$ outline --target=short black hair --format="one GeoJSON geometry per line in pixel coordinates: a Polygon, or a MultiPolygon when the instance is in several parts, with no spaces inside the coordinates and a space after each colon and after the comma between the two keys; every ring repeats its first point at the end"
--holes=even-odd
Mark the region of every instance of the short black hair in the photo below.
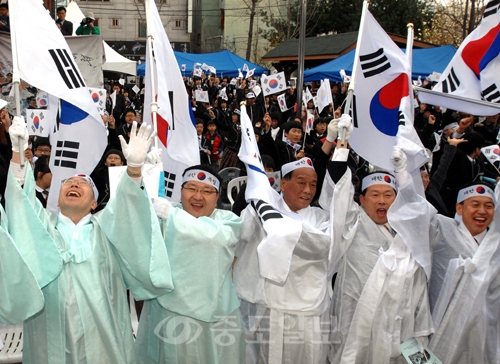
{"type": "Polygon", "coordinates": [[[272,168],[274,172],[276,169],[275,163],[273,159],[270,155],[266,154],[264,154],[261,156],[262,162],[265,168],[272,168]]]}
{"type": "Polygon", "coordinates": [[[63,6],[61,6],[56,9],[56,13],[60,11],[64,10],[64,12],[66,12],[66,8],[63,6]]]}
{"type": "Polygon", "coordinates": [[[136,109],[131,108],[127,108],[124,113],[125,117],[129,112],[131,112],[135,115],[137,115],[136,111],[134,110],[136,109]]]}
{"type": "Polygon", "coordinates": [[[39,172],[41,172],[43,176],[44,175],[51,172],[49,165],[49,156],[44,155],[38,158],[35,163],[34,172],[34,177],[36,181],[37,177],[37,176],[39,172]]]}
{"type": "Polygon", "coordinates": [[[2,3],[1,5],[0,3],[0,8],[3,8],[8,9],[8,3],[2,3]]]}
{"type": "Polygon", "coordinates": [[[196,118],[195,121],[196,121],[196,125],[199,124],[203,124],[204,126],[204,120],[200,118],[196,118]]]}
{"type": "Polygon", "coordinates": [[[51,147],[50,141],[48,137],[43,137],[37,136],[33,143],[33,146],[35,149],[39,147],[40,146],[47,146],[51,147]]]}
{"type": "Polygon", "coordinates": [[[214,169],[209,166],[199,164],[201,165],[197,165],[189,167],[185,169],[182,175],[184,177],[185,174],[189,171],[195,169],[201,170],[206,172],[210,173],[218,179],[220,186],[222,183],[222,178],[214,169]]]}
{"type": "Polygon", "coordinates": [[[468,155],[475,151],[478,148],[482,148],[485,144],[485,137],[481,133],[473,131],[473,132],[466,133],[463,135],[463,139],[468,141],[466,143],[462,143],[457,146],[457,148],[461,150],[466,154],[468,155]]]}

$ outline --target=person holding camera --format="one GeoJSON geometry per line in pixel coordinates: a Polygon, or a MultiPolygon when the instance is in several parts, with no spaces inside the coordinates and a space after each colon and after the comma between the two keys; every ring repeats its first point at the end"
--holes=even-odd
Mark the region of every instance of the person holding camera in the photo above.
{"type": "Polygon", "coordinates": [[[92,12],[87,13],[87,17],[83,19],[76,31],[76,35],[100,35],[100,31],[99,27],[94,25],[95,19],[95,18],[92,12]]]}

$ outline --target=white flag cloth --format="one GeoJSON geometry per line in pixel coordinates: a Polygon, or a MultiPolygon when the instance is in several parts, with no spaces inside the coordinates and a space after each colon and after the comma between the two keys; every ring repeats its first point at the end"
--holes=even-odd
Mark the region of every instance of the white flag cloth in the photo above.
{"type": "Polygon", "coordinates": [[[238,78],[243,79],[243,75],[241,71],[242,70],[238,68],[238,78]]]}
{"type": "Polygon", "coordinates": [[[209,72],[215,75],[216,73],[216,68],[211,66],[209,68],[209,72]]]}
{"type": "MultiPolygon", "coordinates": [[[[154,70],[156,97],[159,109],[157,115],[159,145],[163,150],[163,163],[165,175],[165,188],[166,198],[173,202],[180,202],[180,187],[182,183],[182,173],[186,168],[200,163],[199,156],[198,142],[193,114],[187,92],[177,92],[185,89],[181,73],[169,40],[164,30],[155,2],[151,0],[145,0],[148,34],[153,36],[155,62],[146,62],[146,72],[144,114],[145,120],[152,121],[151,104],[153,98],[151,84],[151,65],[156,66],[154,70]]],[[[146,54],[150,54],[148,48],[146,54]]]]}
{"type": "Polygon", "coordinates": [[[286,102],[285,94],[282,94],[278,96],[278,102],[281,112],[286,112],[288,109],[286,102]]]}
{"type": "Polygon", "coordinates": [[[306,131],[306,134],[309,134],[312,129],[313,131],[314,116],[315,115],[308,110],[307,111],[306,131]]]}
{"type": "Polygon", "coordinates": [[[203,73],[201,68],[196,68],[195,70],[194,68],[193,75],[195,77],[202,77],[202,73],[203,73]]]}
{"type": "Polygon", "coordinates": [[[255,209],[267,234],[265,239],[258,246],[259,269],[262,276],[278,283],[285,283],[290,268],[293,250],[298,241],[302,228],[302,224],[293,218],[299,219],[298,214],[278,211],[277,207],[280,196],[270,185],[268,177],[264,171],[251,121],[246,111],[246,107],[241,105],[241,119],[242,141],[238,157],[246,165],[248,177],[245,198],[255,209]]]}
{"type": "Polygon", "coordinates": [[[195,97],[197,102],[203,102],[208,103],[209,101],[208,91],[199,90],[195,90],[195,97]]]}
{"type": "Polygon", "coordinates": [[[257,85],[252,88],[254,89],[252,89],[256,97],[257,97],[261,94],[262,90],[260,86],[258,85],[257,85]]]}
{"type": "Polygon", "coordinates": [[[411,173],[425,163],[428,159],[423,146],[413,126],[412,92],[410,86],[411,74],[410,66],[405,55],[380,26],[367,9],[363,30],[359,37],[356,52],[355,87],[352,103],[354,131],[349,142],[356,152],[371,163],[379,167],[389,170],[394,170],[390,159],[394,145],[398,145],[408,157],[408,171],[411,173]]]}
{"type": "Polygon", "coordinates": [[[500,161],[500,147],[497,145],[493,145],[482,148],[481,151],[488,161],[489,161],[493,166],[495,162],[500,161]]]}
{"type": "Polygon", "coordinates": [[[324,79],[321,83],[321,85],[317,92],[317,103],[318,111],[321,113],[325,107],[329,106],[333,102],[331,90],[330,85],[330,83],[328,79],[324,79]]]}
{"type": "Polygon", "coordinates": [[[249,70],[249,68],[247,64],[245,63],[243,66],[243,71],[248,72],[249,70]]]}
{"type": "MultiPolygon", "coordinates": [[[[464,40],[451,61],[446,68],[433,90],[446,94],[465,97],[476,100],[484,100],[494,103],[500,102],[500,82],[498,78],[500,71],[500,58],[499,54],[500,40],[500,13],[497,1],[489,1],[485,8],[480,25],[464,40]]],[[[438,105],[460,111],[473,112],[468,110],[468,104],[462,101],[445,98],[441,98],[438,105]]],[[[419,98],[430,104],[436,104],[435,98],[431,95],[419,93],[419,98]]]]}
{"type": "Polygon", "coordinates": [[[287,89],[286,79],[283,71],[269,76],[263,74],[261,78],[261,84],[264,96],[265,96],[283,91],[287,89]]]}
{"type": "Polygon", "coordinates": [[[48,105],[48,96],[47,92],[40,90],[38,90],[36,97],[36,102],[38,107],[47,107],[48,105]]]}
{"type": "Polygon", "coordinates": [[[96,107],[100,109],[104,109],[106,105],[106,91],[105,89],[93,88],[89,88],[89,91],[92,99],[96,107]]]}
{"type": "Polygon", "coordinates": [[[110,95],[110,99],[112,103],[112,111],[113,111],[116,104],[116,98],[117,94],[116,91],[113,91],[110,95]]]}
{"type": "Polygon", "coordinates": [[[307,107],[307,103],[311,100],[313,100],[313,97],[308,87],[307,89],[307,86],[303,92],[303,103],[305,107],[307,107]]]}
{"type": "Polygon", "coordinates": [[[205,63],[204,62],[201,66],[201,68],[205,71],[209,71],[210,67],[210,66],[205,63]]]}
{"type": "Polygon", "coordinates": [[[50,119],[49,115],[51,110],[33,109],[26,109],[26,118],[28,131],[29,135],[39,136],[44,137],[48,137],[50,129],[50,119]]]}
{"type": "Polygon", "coordinates": [[[94,104],[81,74],[73,58],[72,53],[63,36],[54,24],[53,20],[41,2],[37,0],[27,0],[22,2],[16,1],[10,3],[11,37],[12,45],[16,47],[17,55],[13,62],[17,62],[18,76],[30,84],[61,100],[61,104],[58,130],[51,135],[52,151],[50,161],[53,178],[48,203],[48,209],[57,212],[57,202],[61,180],[78,173],[90,174],[98,163],[107,144],[106,129],[94,104]],[[33,34],[43,34],[43,37],[34,37],[33,34]]]}
{"type": "Polygon", "coordinates": [[[181,67],[181,71],[184,72],[186,71],[186,64],[182,64],[181,67]]]}
{"type": "Polygon", "coordinates": [[[226,91],[226,87],[222,88],[219,92],[219,95],[222,99],[227,101],[228,99],[228,97],[226,91]]]}
{"type": "Polygon", "coordinates": [[[254,75],[255,69],[256,68],[252,69],[248,71],[247,72],[245,78],[248,78],[254,75]]]}

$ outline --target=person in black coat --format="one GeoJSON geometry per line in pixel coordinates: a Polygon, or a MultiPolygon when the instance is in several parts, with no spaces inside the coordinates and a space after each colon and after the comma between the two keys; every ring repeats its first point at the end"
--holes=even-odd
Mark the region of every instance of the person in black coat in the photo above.
{"type": "Polygon", "coordinates": [[[66,16],[66,8],[62,6],[61,6],[57,8],[57,15],[58,19],[56,20],[56,24],[59,29],[64,36],[69,36],[73,35],[73,25],[71,21],[65,20],[66,16]]]}

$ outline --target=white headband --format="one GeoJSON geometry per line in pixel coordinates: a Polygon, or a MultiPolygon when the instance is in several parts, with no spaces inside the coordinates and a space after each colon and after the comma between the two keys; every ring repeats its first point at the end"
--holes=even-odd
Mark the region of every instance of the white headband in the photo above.
{"type": "Polygon", "coordinates": [[[477,184],[461,189],[458,194],[457,199],[457,203],[460,203],[469,198],[479,196],[490,197],[496,204],[494,191],[490,187],[481,184],[477,184]]]}
{"type": "Polygon", "coordinates": [[[311,159],[307,157],[305,157],[297,161],[288,163],[283,165],[281,168],[282,177],[286,176],[289,173],[299,168],[310,168],[314,169],[313,164],[311,159]]]}
{"type": "Polygon", "coordinates": [[[449,124],[445,126],[444,126],[442,130],[444,130],[442,131],[446,130],[454,128],[452,129],[458,129],[459,125],[457,122],[454,122],[449,124]]]}
{"type": "Polygon", "coordinates": [[[188,181],[190,181],[201,182],[211,186],[215,187],[218,192],[220,185],[220,184],[219,180],[211,173],[203,170],[197,169],[194,169],[187,171],[183,177],[183,181],[182,182],[183,184],[188,181]]]}
{"type": "Polygon", "coordinates": [[[363,178],[361,188],[362,191],[373,185],[381,184],[384,185],[388,185],[392,187],[396,192],[397,190],[395,178],[395,177],[387,173],[386,173],[376,172],[378,173],[374,173],[370,174],[363,178]]]}
{"type": "Polygon", "coordinates": [[[79,178],[81,178],[85,180],[89,183],[92,188],[94,194],[94,198],[97,202],[99,194],[95,184],[93,180],[89,175],[85,174],[76,174],[72,176],[61,181],[63,183],[68,180],[76,177],[79,178]]]}

